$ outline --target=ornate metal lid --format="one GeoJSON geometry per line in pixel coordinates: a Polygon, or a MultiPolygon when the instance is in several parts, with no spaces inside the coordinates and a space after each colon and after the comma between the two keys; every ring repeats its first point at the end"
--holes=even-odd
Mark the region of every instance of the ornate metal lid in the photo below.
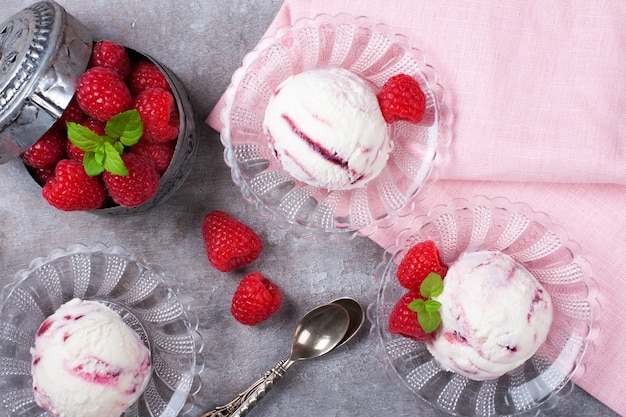
{"type": "Polygon", "coordinates": [[[53,124],[60,116],[74,95],[78,79],[87,67],[92,47],[92,37],[88,30],[54,1],[42,1],[22,10],[0,25],[0,165],[15,158],[39,139],[53,124]]]}

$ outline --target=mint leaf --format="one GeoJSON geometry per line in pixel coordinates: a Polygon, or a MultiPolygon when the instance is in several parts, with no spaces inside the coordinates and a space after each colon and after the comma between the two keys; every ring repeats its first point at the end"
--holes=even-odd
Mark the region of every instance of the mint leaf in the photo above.
{"type": "Polygon", "coordinates": [[[443,281],[440,275],[433,272],[431,272],[421,284],[420,287],[420,294],[426,298],[435,297],[439,295],[443,292],[443,281]]]}
{"type": "Polygon", "coordinates": [[[94,157],[96,164],[97,162],[100,166],[104,166],[105,155],[106,157],[105,151],[104,144],[98,148],[94,153],[94,157]]]}
{"type": "Polygon", "coordinates": [[[112,145],[116,152],[120,155],[123,153],[124,147],[122,143],[120,142],[116,142],[112,144],[112,145]]]}
{"type": "Polygon", "coordinates": [[[428,275],[420,285],[420,294],[425,299],[416,299],[407,305],[409,309],[417,313],[418,322],[423,331],[428,334],[434,332],[439,326],[441,322],[441,317],[439,310],[442,305],[440,302],[431,298],[440,295],[443,291],[443,280],[440,275],[433,272],[428,275]]]}
{"type": "Polygon", "coordinates": [[[421,312],[425,311],[425,303],[423,299],[418,298],[409,303],[407,307],[411,310],[417,313],[421,313],[421,312]]]}
{"type": "Polygon", "coordinates": [[[128,171],[123,162],[120,155],[113,145],[109,143],[105,143],[103,147],[104,157],[103,165],[105,170],[113,174],[123,176],[128,176],[128,171]]]}
{"type": "Polygon", "coordinates": [[[86,153],[83,164],[88,175],[93,176],[99,175],[105,170],[117,175],[125,176],[129,174],[120,156],[124,152],[124,148],[136,144],[143,134],[143,123],[136,109],[132,109],[114,116],[105,124],[105,136],[100,136],[85,126],[67,121],[68,137],[71,142],[86,153]]]}
{"type": "Polygon", "coordinates": [[[137,110],[135,109],[131,109],[115,116],[106,123],[105,132],[110,138],[118,139],[125,146],[131,146],[137,143],[143,134],[143,123],[137,110]]]}
{"type": "Polygon", "coordinates": [[[104,138],[100,136],[88,128],[79,124],[72,122],[67,122],[68,139],[76,146],[80,149],[87,152],[93,152],[104,143],[104,138]]]}
{"type": "Polygon", "coordinates": [[[441,303],[435,300],[431,299],[428,299],[424,304],[425,311],[430,312],[435,312],[439,310],[442,305],[441,303]]]}
{"type": "Polygon", "coordinates": [[[90,176],[96,176],[100,174],[105,170],[103,164],[96,162],[95,157],[95,152],[86,152],[83,159],[83,164],[86,173],[90,176]]]}
{"type": "Polygon", "coordinates": [[[441,317],[438,311],[432,312],[426,310],[418,315],[418,321],[421,327],[425,333],[432,333],[437,329],[441,322],[441,317]]]}

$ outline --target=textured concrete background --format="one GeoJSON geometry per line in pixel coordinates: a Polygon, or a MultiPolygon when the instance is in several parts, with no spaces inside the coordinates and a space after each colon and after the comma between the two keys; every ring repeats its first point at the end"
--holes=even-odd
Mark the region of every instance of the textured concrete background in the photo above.
{"type": "MultiPolygon", "coordinates": [[[[224,163],[218,134],[203,123],[246,53],[256,45],[281,5],[281,0],[174,1],[122,0],[59,0],[60,4],[90,28],[96,39],[107,38],[148,54],[172,69],[186,85],[197,113],[201,139],[198,156],[190,177],[172,199],[145,215],[122,218],[105,218],[84,213],[63,213],[52,208],[42,199],[38,188],[17,160],[0,167],[0,285],[9,283],[17,271],[27,266],[33,258],[46,255],[53,249],[75,243],[121,245],[155,263],[161,264],[177,283],[199,319],[205,341],[203,387],[197,399],[198,413],[227,402],[288,354],[293,330],[299,317],[312,307],[338,296],[349,295],[368,305],[375,295],[371,271],[382,258],[382,250],[367,239],[357,239],[347,244],[322,243],[296,237],[284,230],[278,230],[244,201],[238,188],[231,182],[229,169],[224,163]],[[258,231],[265,245],[263,256],[246,270],[227,274],[217,272],[208,265],[199,226],[205,213],[215,209],[229,211],[258,231]],[[237,324],[229,313],[230,300],[238,279],[251,270],[260,270],[283,289],[285,301],[277,315],[255,328],[237,324]]],[[[384,366],[375,355],[376,348],[367,327],[342,351],[317,360],[295,364],[281,382],[249,415],[254,416],[439,416],[448,415],[426,407],[420,408],[414,396],[394,378],[387,376],[384,366]]],[[[548,416],[617,416],[577,387],[558,402],[558,408],[544,413],[548,416]]],[[[32,2],[22,0],[3,0],[0,15],[2,21],[32,2]]]]}

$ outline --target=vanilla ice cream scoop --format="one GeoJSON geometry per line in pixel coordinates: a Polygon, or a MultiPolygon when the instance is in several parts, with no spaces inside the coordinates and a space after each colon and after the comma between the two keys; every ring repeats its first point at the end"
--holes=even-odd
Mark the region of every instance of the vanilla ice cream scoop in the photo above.
{"type": "Polygon", "coordinates": [[[550,295],[531,273],[509,256],[499,251],[464,252],[450,267],[445,277],[443,294],[435,298],[442,304],[440,311],[442,322],[436,334],[428,343],[428,349],[436,360],[446,369],[475,380],[494,379],[522,364],[533,355],[546,339],[552,322],[553,310],[550,295]]]}
{"type": "Polygon", "coordinates": [[[101,303],[94,301],[84,301],[76,298],[63,305],[43,322],[36,335],[35,346],[31,349],[32,357],[31,373],[33,378],[34,396],[37,404],[54,416],[75,417],[118,417],[139,398],[148,384],[151,368],[150,352],[134,331],[124,323],[119,315],[101,303]]]}
{"type": "Polygon", "coordinates": [[[270,99],[265,114],[263,128],[270,146],[286,171],[295,178],[311,185],[334,190],[359,188],[380,174],[387,162],[392,146],[385,121],[383,117],[374,91],[366,81],[352,72],[341,68],[329,68],[306,71],[289,77],[279,85],[270,99]]]}

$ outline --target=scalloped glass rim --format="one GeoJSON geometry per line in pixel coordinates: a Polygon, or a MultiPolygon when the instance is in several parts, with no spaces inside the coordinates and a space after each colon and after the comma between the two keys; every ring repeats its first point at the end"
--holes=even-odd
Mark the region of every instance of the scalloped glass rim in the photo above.
{"type": "MultiPolygon", "coordinates": [[[[171,386],[172,394],[169,402],[160,404],[161,408],[157,410],[147,410],[144,397],[150,388],[155,386],[153,382],[149,382],[149,388],[122,416],[140,415],[145,412],[151,415],[166,416],[186,415],[194,409],[195,398],[202,386],[200,375],[204,369],[204,360],[202,354],[204,347],[204,341],[198,329],[199,323],[196,315],[181,301],[179,291],[172,279],[165,274],[163,268],[158,265],[150,263],[131,253],[121,246],[106,246],[100,242],[93,245],[73,244],[66,249],[58,248],[43,257],[34,258],[28,267],[17,272],[14,281],[1,289],[0,319],[5,323],[17,314],[13,311],[9,311],[7,300],[14,295],[21,299],[19,293],[26,294],[32,291],[36,298],[41,298],[42,294],[36,294],[37,288],[31,281],[40,277],[32,275],[41,270],[48,269],[51,262],[76,255],[98,255],[119,257],[136,266],[143,271],[148,271],[151,279],[156,281],[151,294],[133,302],[121,300],[120,294],[93,292],[93,289],[81,288],[85,293],[84,299],[100,301],[117,311],[130,326],[137,331],[153,353],[160,352],[150,330],[154,325],[134,309],[148,298],[152,300],[161,298],[177,305],[179,316],[168,324],[186,333],[191,347],[187,361],[190,369],[183,371],[177,386],[171,386]]],[[[31,387],[21,388],[19,395],[20,402],[18,410],[10,410],[7,401],[3,400],[3,406],[8,415],[15,416],[41,415],[46,414],[35,404],[31,387]]],[[[67,293],[67,288],[55,288],[61,290],[61,294],[51,297],[49,306],[38,306],[39,311],[36,315],[45,317],[50,314],[57,308],[54,304],[62,304],[76,295],[67,293]]],[[[1,378],[17,378],[22,384],[25,380],[31,380],[29,367],[25,369],[4,371],[0,374],[1,378]]],[[[164,380],[159,383],[168,385],[165,376],[159,376],[159,371],[154,369],[152,379],[156,377],[164,380]]],[[[20,341],[26,343],[34,341],[34,335],[25,338],[17,337],[20,341]]],[[[17,350],[24,349],[28,350],[31,346],[21,346],[13,340],[17,350]]],[[[61,287],[64,274],[60,273],[61,287]]],[[[172,352],[163,352],[167,355],[176,355],[172,352]]],[[[179,367],[185,361],[176,361],[179,367]]]]}
{"type": "MultiPolygon", "coordinates": [[[[526,203],[513,203],[504,197],[490,198],[483,196],[476,196],[469,199],[455,199],[448,204],[435,206],[426,214],[415,219],[410,226],[399,233],[395,242],[385,249],[382,262],[374,269],[374,279],[380,286],[368,311],[368,317],[372,325],[370,333],[377,345],[377,355],[386,367],[389,375],[395,381],[399,380],[422,401],[453,415],[468,416],[530,415],[556,406],[560,397],[569,393],[568,387],[585,373],[585,362],[593,355],[595,339],[599,332],[599,318],[601,314],[601,307],[597,297],[598,287],[591,274],[591,266],[581,253],[580,245],[568,238],[565,229],[553,223],[546,213],[533,211],[526,203]],[[416,242],[430,239],[435,240],[441,250],[441,255],[445,262],[452,263],[464,250],[497,249],[507,253],[525,266],[536,276],[534,269],[527,267],[535,262],[536,270],[540,270],[542,260],[548,270],[551,256],[561,249],[571,256],[571,263],[579,267],[580,278],[576,281],[562,283],[558,298],[566,304],[571,302],[588,312],[585,321],[568,317],[567,320],[579,320],[580,334],[558,335],[565,341],[563,350],[558,352],[545,347],[548,342],[521,369],[515,370],[492,382],[476,382],[455,374],[441,370],[423,344],[388,332],[386,323],[392,305],[405,290],[392,280],[397,266],[407,249],[416,242]],[[491,234],[491,240],[480,240],[488,235],[486,228],[477,233],[473,222],[480,223],[474,216],[495,210],[507,214],[503,224],[498,225],[501,238],[506,234],[507,226],[518,221],[528,220],[528,227],[537,227],[535,231],[545,231],[545,236],[550,234],[548,241],[561,243],[540,258],[520,260],[528,254],[529,249],[548,243],[535,237],[520,244],[522,234],[498,240],[491,234]],[[406,356],[418,355],[420,363],[431,365],[432,378],[437,379],[437,375],[447,375],[438,379],[440,392],[423,394],[401,375],[389,353],[389,349],[403,349],[406,356]],[[482,413],[466,408],[460,411],[454,409],[462,402],[478,408],[478,398],[469,398],[487,384],[484,390],[505,390],[511,405],[515,409],[507,409],[505,413],[499,414],[484,403],[482,413]],[[440,245],[437,233],[453,235],[459,231],[449,226],[453,219],[468,223],[464,225],[473,231],[470,238],[453,245],[440,245]],[[530,362],[536,360],[544,365],[534,369],[535,376],[525,381],[530,362]],[[454,396],[450,387],[441,382],[447,377],[450,381],[448,385],[457,384],[458,396],[454,396]],[[515,396],[524,395],[525,390],[533,395],[521,400],[515,396]],[[462,388],[467,385],[474,387],[461,395],[462,388]],[[576,286],[568,295],[566,290],[569,285],[576,286]],[[551,353],[557,357],[546,362],[551,353]]],[[[543,278],[538,277],[552,294],[560,287],[554,282],[547,284],[543,278]]],[[[495,214],[489,221],[497,222],[495,214]]],[[[492,231],[497,227],[491,224],[492,231]]]]}
{"type": "MultiPolygon", "coordinates": [[[[303,18],[290,25],[279,28],[274,34],[264,37],[251,52],[244,57],[241,67],[234,72],[231,82],[224,95],[225,105],[220,115],[223,126],[220,137],[225,148],[224,153],[225,162],[231,169],[231,176],[234,183],[239,186],[245,199],[254,206],[261,215],[272,218],[280,228],[290,229],[298,235],[305,237],[312,236],[321,241],[332,239],[348,241],[357,236],[369,236],[379,228],[387,228],[393,226],[398,219],[412,213],[418,196],[425,198],[429,185],[437,179],[437,168],[445,158],[451,136],[448,124],[450,116],[449,111],[444,101],[444,90],[437,80],[434,69],[426,63],[424,54],[419,50],[411,46],[410,41],[404,35],[393,33],[387,25],[374,22],[365,16],[357,17],[346,14],[331,15],[321,14],[313,18],[303,18]],[[291,32],[310,27],[317,27],[323,24],[347,24],[357,27],[370,28],[372,32],[386,37],[392,43],[398,46],[420,66],[417,72],[427,86],[427,92],[432,95],[437,123],[437,145],[431,160],[423,160],[423,164],[429,164],[428,169],[420,183],[413,184],[410,192],[404,196],[399,206],[384,213],[374,213],[369,224],[350,224],[349,215],[343,216],[348,220],[338,226],[336,221],[333,227],[320,228],[295,218],[287,218],[275,207],[270,207],[256,194],[238,165],[230,136],[230,128],[229,113],[237,91],[246,72],[257,58],[258,54],[291,32]]],[[[332,201],[341,199],[345,191],[332,191],[312,187],[295,180],[294,190],[306,189],[305,194],[310,194],[321,200],[332,201]]],[[[341,216],[335,215],[335,220],[341,216]]]]}

